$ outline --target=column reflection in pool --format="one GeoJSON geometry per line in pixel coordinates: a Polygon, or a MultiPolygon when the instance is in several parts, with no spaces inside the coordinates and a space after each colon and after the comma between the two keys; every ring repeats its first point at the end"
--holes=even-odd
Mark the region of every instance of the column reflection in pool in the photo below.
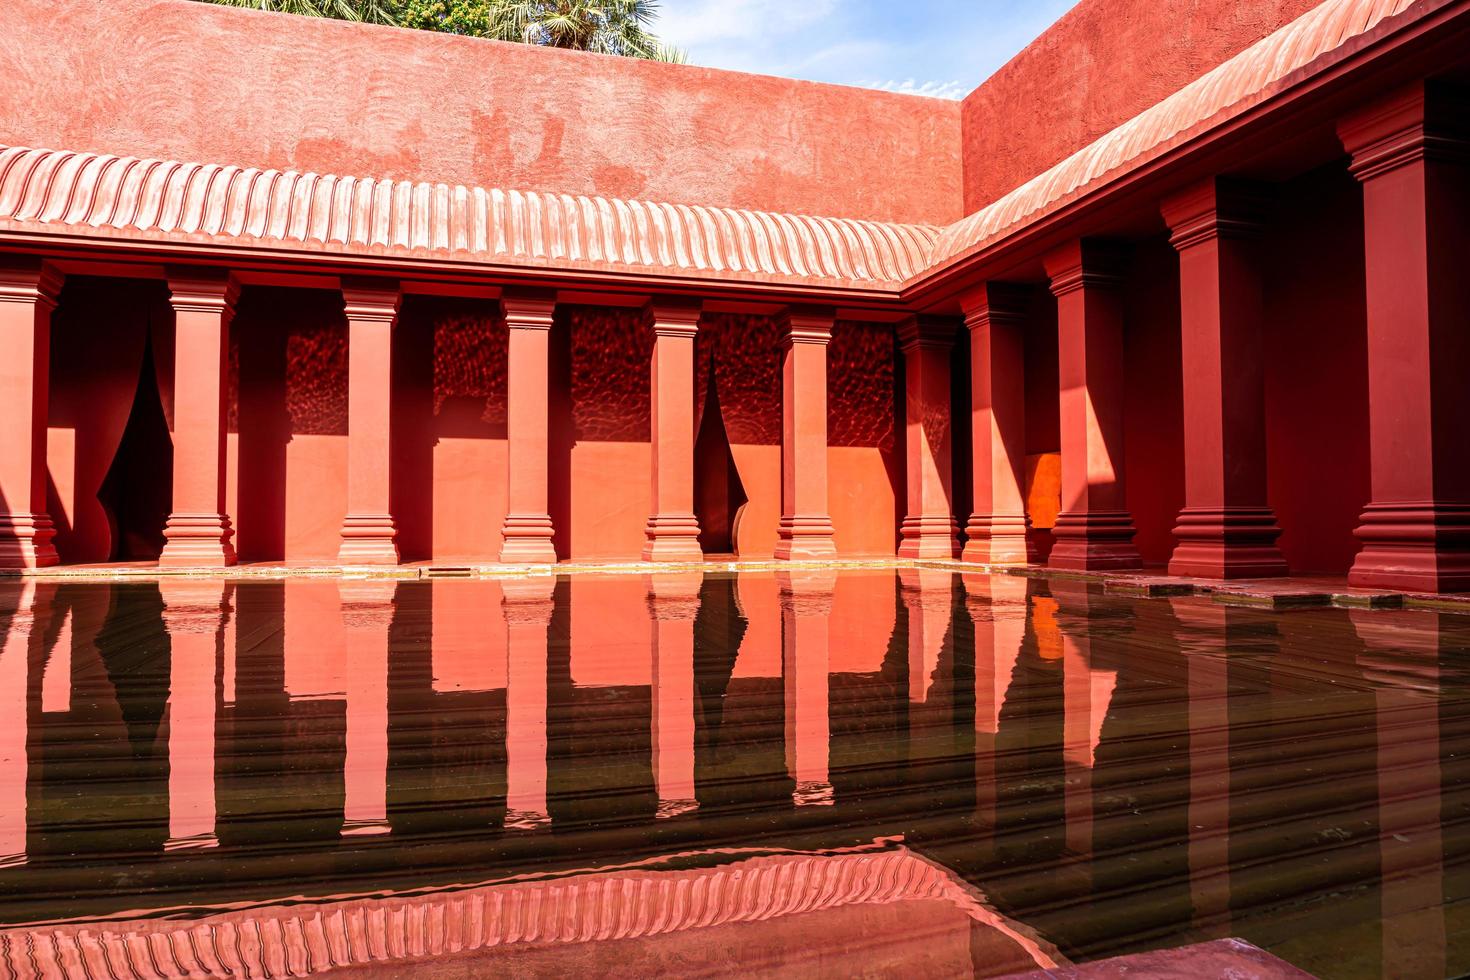
{"type": "Polygon", "coordinates": [[[346,646],[346,738],[344,836],[384,834],[391,830],[387,815],[388,712],[388,646],[397,584],[390,580],[343,580],[340,585],[342,621],[346,646]]]}
{"type": "Polygon", "coordinates": [[[944,642],[950,626],[952,610],[952,573],[946,569],[910,568],[899,572],[901,595],[908,614],[909,701],[919,705],[927,700],[944,642]]]}
{"type": "Polygon", "coordinates": [[[699,609],[702,572],[686,574],[655,574],[646,576],[648,609],[651,622],[652,750],[655,785],[658,799],[657,818],[669,818],[697,809],[695,785],[694,621],[699,609]]]}
{"type": "Polygon", "coordinates": [[[507,830],[533,830],[550,824],[547,796],[547,725],[548,629],[552,615],[555,580],[552,576],[534,576],[502,581],[503,603],[507,634],[507,808],[504,825],[507,830]]]}
{"type": "Polygon", "coordinates": [[[820,571],[778,572],[781,595],[782,623],[782,671],[784,691],[786,769],[794,781],[793,801],[797,806],[833,804],[833,789],[829,776],[829,623],[836,573],[820,571]]]}
{"type": "Polygon", "coordinates": [[[0,610],[6,617],[6,632],[0,643],[0,867],[24,864],[27,858],[27,780],[29,763],[27,745],[28,697],[28,664],[34,620],[35,585],[27,580],[16,590],[13,608],[0,610]]]}
{"type": "Polygon", "coordinates": [[[974,662],[976,754],[976,817],[985,828],[995,828],[996,737],[999,733],[1002,710],[1021,651],[1028,619],[1028,580],[1017,575],[965,574],[962,578],[966,593],[966,606],[974,624],[974,662]]]}
{"type": "Polygon", "coordinates": [[[1066,840],[1068,849],[1077,856],[1090,857],[1093,849],[1093,809],[1092,776],[1103,727],[1116,683],[1116,672],[1093,668],[1093,634],[1096,629],[1096,596],[1090,595],[1085,583],[1056,580],[1050,584],[1059,611],[1055,621],[1060,632],[1063,685],[1063,758],[1065,769],[1066,840]]]}
{"type": "Polygon", "coordinates": [[[164,601],[164,622],[169,633],[170,653],[169,690],[167,712],[169,775],[169,829],[166,850],[208,847],[217,845],[215,781],[216,717],[219,700],[219,668],[224,626],[229,617],[227,584],[220,580],[165,579],[158,584],[164,601]]]}

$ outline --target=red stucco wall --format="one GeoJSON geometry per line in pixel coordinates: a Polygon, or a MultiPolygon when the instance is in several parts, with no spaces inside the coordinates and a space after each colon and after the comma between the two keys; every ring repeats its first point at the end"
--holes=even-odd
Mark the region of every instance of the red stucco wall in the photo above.
{"type": "Polygon", "coordinates": [[[379,27],[258,13],[177,0],[62,0],[58,3],[9,3],[0,45],[0,142],[341,174],[366,175],[914,222],[947,222],[960,216],[959,105],[950,101],[379,27]]]}
{"type": "Polygon", "coordinates": [[[964,210],[972,212],[999,197],[1175,91],[1244,48],[1316,6],[1320,0],[1084,0],[963,100],[964,210]]]}

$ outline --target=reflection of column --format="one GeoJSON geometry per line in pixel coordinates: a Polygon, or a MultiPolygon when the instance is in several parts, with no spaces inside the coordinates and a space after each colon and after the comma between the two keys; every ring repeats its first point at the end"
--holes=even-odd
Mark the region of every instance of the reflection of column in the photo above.
{"type": "Polygon", "coordinates": [[[387,816],[388,716],[388,675],[389,633],[393,616],[396,582],[381,579],[349,580],[340,581],[341,611],[346,647],[346,736],[345,793],[343,836],[383,834],[391,831],[387,816]]]}
{"type": "Polygon", "coordinates": [[[344,564],[396,564],[399,560],[395,525],[390,506],[392,336],[401,300],[396,283],[343,283],[343,294],[349,329],[349,400],[347,488],[348,511],[343,526],[339,560],[344,564]]]}
{"type": "Polygon", "coordinates": [[[1078,855],[1091,855],[1093,847],[1093,808],[1092,775],[1102,731],[1116,683],[1116,672],[1096,669],[1091,666],[1090,631],[1091,599],[1084,584],[1058,581],[1050,585],[1059,609],[1058,625],[1061,629],[1063,685],[1063,759],[1066,772],[1065,785],[1066,842],[1069,850],[1078,855]]]}
{"type": "Polygon", "coordinates": [[[553,610],[554,579],[548,576],[505,580],[503,584],[503,602],[507,631],[507,809],[504,826],[508,830],[532,830],[550,823],[547,791],[548,630],[553,610]]]}
{"type": "Polygon", "coordinates": [[[825,309],[791,309],[786,312],[783,339],[782,513],[775,556],[782,559],[826,558],[835,555],[828,496],[827,423],[827,352],[834,320],[833,311],[825,309]]]}
{"type": "Polygon", "coordinates": [[[1028,579],[1016,576],[967,574],[962,576],[966,594],[966,605],[974,626],[974,660],[976,755],[976,817],[985,828],[995,827],[996,737],[999,733],[1000,717],[1024,640],[1028,616],[1028,579]]]}
{"type": "Polygon", "coordinates": [[[500,560],[507,563],[555,563],[556,556],[552,541],[553,527],[549,514],[548,461],[549,433],[549,338],[556,300],[550,293],[506,291],[503,302],[508,334],[507,375],[507,406],[508,510],[502,531],[504,540],[500,560]]]}
{"type": "Polygon", "coordinates": [[[652,622],[652,730],[654,779],[658,798],[657,818],[673,817],[698,808],[695,789],[695,740],[694,621],[699,609],[702,573],[671,575],[651,575],[647,577],[649,611],[652,622]]]}
{"type": "Polygon", "coordinates": [[[23,568],[55,565],[59,559],[52,541],[55,531],[46,510],[46,461],[50,328],[62,278],[53,268],[36,260],[0,264],[0,377],[0,568],[23,568]]]}
{"type": "Polygon", "coordinates": [[[1062,476],[1062,511],[1053,530],[1056,540],[1048,561],[1052,567],[1073,569],[1141,568],[1141,559],[1131,540],[1135,532],[1124,491],[1124,329],[1120,271],[1116,253],[1097,242],[1078,240],[1049,255],[1044,262],[1057,301],[1059,405],[1062,476]]]}
{"type": "Polygon", "coordinates": [[[0,867],[26,863],[27,858],[28,700],[29,657],[34,620],[35,583],[23,580],[14,591],[15,609],[11,611],[5,633],[0,639],[0,867]]]}
{"type": "Polygon", "coordinates": [[[1348,577],[1353,585],[1429,591],[1470,590],[1470,455],[1463,450],[1468,405],[1464,379],[1470,375],[1470,347],[1463,339],[1470,312],[1470,282],[1463,259],[1470,251],[1470,131],[1464,124],[1467,102],[1463,95],[1429,82],[1419,82],[1361,110],[1338,126],[1340,135],[1352,158],[1351,169],[1362,185],[1364,210],[1371,498],[1355,533],[1364,542],[1348,577]]]}
{"type": "Polygon", "coordinates": [[[1194,927],[1205,937],[1220,938],[1231,933],[1229,837],[1230,831],[1230,750],[1228,660],[1233,622],[1251,614],[1216,603],[1185,599],[1171,601],[1187,669],[1189,755],[1188,864],[1194,927]]]}
{"type": "Polygon", "coordinates": [[[227,417],[226,413],[229,331],[239,287],[227,273],[205,274],[191,270],[169,278],[170,302],[175,314],[175,348],[172,511],[164,531],[166,542],[159,559],[161,565],[188,566],[222,566],[236,563],[232,525],[225,511],[227,417]]]}
{"type": "Polygon", "coordinates": [[[907,639],[909,700],[913,703],[925,703],[932,685],[953,612],[952,575],[947,569],[907,568],[899,572],[901,597],[907,611],[907,639]]]}
{"type": "Polygon", "coordinates": [[[652,480],[653,513],[646,528],[647,539],[642,556],[644,560],[671,561],[700,561],[703,556],[698,540],[699,526],[693,512],[694,437],[693,414],[694,348],[701,308],[699,301],[658,300],[650,304],[644,312],[654,336],[651,370],[652,480]]]}
{"type": "Polygon", "coordinates": [[[1252,243],[1262,232],[1266,201],[1263,191],[1248,184],[1212,178],[1168,200],[1162,210],[1179,256],[1186,500],[1173,534],[1179,539],[1169,563],[1169,573],[1217,578],[1249,578],[1287,574],[1287,566],[1275,542],[1281,531],[1266,498],[1266,433],[1261,269],[1252,243]]]}
{"type": "Polygon", "coordinates": [[[170,638],[170,675],[168,705],[169,807],[169,833],[166,850],[216,846],[215,777],[216,713],[219,701],[218,673],[224,624],[230,615],[225,599],[225,583],[218,580],[166,579],[159,583],[165,606],[163,616],[170,638]]]}
{"type": "Polygon", "coordinates": [[[1381,975],[1387,977],[1446,976],[1447,962],[1442,824],[1439,706],[1440,684],[1440,613],[1403,611],[1386,620],[1381,613],[1355,609],[1348,614],[1367,651],[1360,662],[1366,678],[1374,683],[1377,725],[1378,817],[1383,935],[1381,975]],[[1393,675],[1375,677],[1374,661],[1379,653],[1393,667],[1393,675]],[[1413,677],[1405,673],[1406,654],[1413,658],[1413,677]]]}
{"type": "Polygon", "coordinates": [[[1024,290],[1004,283],[986,283],[963,300],[970,341],[973,492],[973,511],[967,526],[963,557],[965,561],[995,564],[1026,563],[1035,559],[1035,547],[1028,543],[1024,480],[1025,447],[1024,290]]]}
{"type": "Polygon", "coordinates": [[[900,557],[912,558],[953,558],[958,556],[958,529],[952,507],[952,444],[950,410],[950,355],[953,345],[954,325],[951,321],[926,317],[911,317],[900,324],[898,335],[904,362],[906,428],[907,512],[901,527],[900,557]]]}
{"type": "Polygon", "coordinates": [[[784,691],[786,766],[795,784],[792,801],[797,805],[832,805],[833,791],[829,776],[829,622],[835,578],[834,572],[780,573],[782,617],[782,671],[784,691]]]}
{"type": "Polygon", "coordinates": [[[47,656],[42,675],[41,706],[43,713],[63,713],[71,711],[73,642],[72,634],[74,615],[69,609],[62,623],[56,639],[47,656]]]}

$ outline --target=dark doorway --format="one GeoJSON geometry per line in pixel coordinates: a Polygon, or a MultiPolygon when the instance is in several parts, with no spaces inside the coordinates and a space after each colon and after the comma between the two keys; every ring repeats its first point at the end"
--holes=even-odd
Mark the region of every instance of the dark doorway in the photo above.
{"type": "Polygon", "coordinates": [[[158,559],[165,542],[163,531],[172,507],[172,470],[173,446],[159,391],[150,332],[145,345],[136,392],[128,420],[112,463],[98,491],[98,499],[108,515],[112,533],[111,561],[148,561],[158,559]]]}
{"type": "Polygon", "coordinates": [[[721,412],[714,372],[710,370],[704,410],[694,446],[695,474],[694,481],[695,511],[700,527],[699,544],[705,555],[734,554],[735,528],[737,517],[747,498],[734,461],[721,412]]]}

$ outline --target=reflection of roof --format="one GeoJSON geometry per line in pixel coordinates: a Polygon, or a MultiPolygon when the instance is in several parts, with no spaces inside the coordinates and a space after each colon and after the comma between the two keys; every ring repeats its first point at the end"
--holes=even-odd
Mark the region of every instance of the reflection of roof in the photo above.
{"type": "Polygon", "coordinates": [[[170,162],[57,150],[0,148],[0,229],[357,256],[427,258],[514,267],[650,273],[735,282],[747,281],[894,289],[1012,232],[1106,180],[1159,155],[1212,124],[1218,124],[1300,80],[1308,66],[1329,54],[1354,51],[1353,42],[1385,19],[1414,7],[1433,10],[1442,0],[1327,0],[1310,11],[983,209],[946,228],[593,197],[252,169],[230,165],[170,162]]]}
{"type": "Polygon", "coordinates": [[[740,852],[694,852],[624,867],[390,897],[341,897],[320,901],[298,900],[189,918],[163,918],[11,929],[0,932],[0,961],[28,976],[36,963],[46,975],[74,975],[65,964],[91,965],[90,975],[158,977],[154,964],[175,964],[186,975],[302,976],[335,968],[471,953],[500,947],[584,943],[657,936],[736,923],[766,922],[788,916],[853,906],[922,901],[946,902],[967,920],[987,925],[1032,964],[1049,969],[1060,962],[1056,950],[987,906],[976,892],[939,867],[903,848],[874,845],[837,852],[786,852],[736,859],[740,852]],[[726,862],[712,866],[668,868],[670,862],[726,862]]]}

